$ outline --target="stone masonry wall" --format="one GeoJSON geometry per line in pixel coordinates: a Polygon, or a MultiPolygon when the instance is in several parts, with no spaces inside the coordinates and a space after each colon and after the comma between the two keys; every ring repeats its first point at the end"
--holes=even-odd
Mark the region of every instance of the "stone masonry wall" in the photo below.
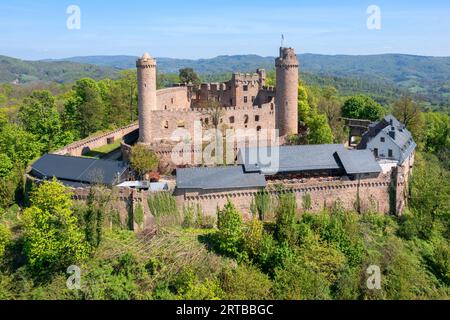
{"type": "MultiPolygon", "coordinates": [[[[200,121],[204,123],[208,122],[210,125],[212,120],[207,115],[195,110],[181,108],[181,109],[158,110],[152,112],[151,124],[153,141],[164,140],[169,140],[176,129],[186,129],[192,137],[194,132],[194,125],[195,121],[200,121]]],[[[224,108],[224,112],[220,128],[224,125],[228,128],[237,129],[253,128],[258,129],[275,129],[275,112],[273,103],[268,103],[260,106],[244,107],[230,107],[224,108]]]]}
{"type": "MultiPolygon", "coordinates": [[[[331,208],[338,200],[346,210],[356,210],[358,202],[357,201],[359,193],[359,207],[362,212],[373,211],[387,214],[390,213],[390,194],[391,178],[389,174],[375,179],[362,180],[362,182],[346,180],[324,181],[309,179],[305,183],[301,183],[294,181],[281,181],[286,189],[290,190],[295,193],[297,201],[298,208],[303,208],[303,196],[310,195],[311,199],[311,212],[319,212],[325,208],[331,208]]],[[[185,203],[200,204],[206,214],[215,215],[217,206],[221,207],[226,203],[228,197],[245,216],[251,216],[250,205],[258,189],[249,189],[247,190],[223,191],[216,190],[206,191],[200,190],[184,193],[176,190],[176,194],[179,204],[185,203]]],[[[275,197],[279,193],[274,186],[268,188],[270,194],[275,197]]]]}
{"type": "Polygon", "coordinates": [[[174,88],[169,88],[157,90],[157,102],[158,110],[177,109],[189,109],[191,106],[191,92],[189,92],[188,87],[172,87],[174,88]]]}
{"type": "MultiPolygon", "coordinates": [[[[326,208],[332,208],[334,204],[338,202],[347,210],[355,210],[359,207],[361,212],[378,212],[384,214],[390,214],[392,205],[397,209],[401,209],[405,204],[403,195],[406,185],[404,172],[394,171],[376,178],[357,181],[352,181],[345,177],[341,178],[323,178],[299,180],[287,180],[270,182],[266,190],[275,198],[280,192],[274,185],[282,183],[287,191],[295,194],[299,211],[303,211],[304,196],[309,195],[311,200],[311,208],[307,211],[314,212],[319,212],[326,208]],[[397,188],[395,203],[391,203],[393,186],[397,188]]],[[[204,214],[215,216],[217,207],[223,207],[229,199],[233,202],[246,219],[251,218],[251,202],[260,189],[254,188],[235,190],[191,190],[187,192],[175,190],[174,195],[180,210],[185,206],[198,204],[202,207],[204,214]]],[[[155,221],[150,211],[147,200],[152,193],[145,191],[140,192],[126,188],[114,188],[113,206],[120,214],[122,222],[133,217],[133,212],[137,205],[141,205],[144,211],[144,222],[141,226],[134,224],[134,229],[139,230],[154,225],[155,221]]],[[[73,200],[84,202],[88,199],[89,188],[72,189],[73,200]]],[[[401,211],[396,215],[402,215],[401,211]]]]}
{"type": "Polygon", "coordinates": [[[121,139],[126,135],[138,129],[139,127],[137,123],[129,125],[113,131],[86,138],[66,146],[63,148],[54,152],[54,154],[62,155],[81,156],[86,153],[93,149],[101,147],[108,144],[108,140],[115,141],[121,139]]]}

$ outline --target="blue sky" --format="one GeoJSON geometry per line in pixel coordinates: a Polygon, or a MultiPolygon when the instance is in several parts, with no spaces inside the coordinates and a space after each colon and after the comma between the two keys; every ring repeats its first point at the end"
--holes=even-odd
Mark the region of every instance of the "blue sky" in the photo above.
{"type": "Polygon", "coordinates": [[[0,0],[0,54],[26,59],[58,58],[82,55],[138,55],[146,51],[157,57],[192,58],[207,58],[225,54],[257,54],[265,56],[276,56],[280,41],[280,34],[285,33],[286,45],[295,47],[298,53],[351,54],[404,53],[421,55],[450,56],[450,0],[409,1],[365,0],[342,0],[338,1],[320,0],[286,0],[282,1],[250,0],[195,0],[190,1],[170,0],[166,1],[140,0],[116,1],[94,0],[0,0]],[[81,7],[81,30],[70,30],[66,28],[67,7],[72,4],[81,7]],[[369,30],[365,24],[369,15],[365,12],[370,4],[381,8],[381,30],[369,30]]]}

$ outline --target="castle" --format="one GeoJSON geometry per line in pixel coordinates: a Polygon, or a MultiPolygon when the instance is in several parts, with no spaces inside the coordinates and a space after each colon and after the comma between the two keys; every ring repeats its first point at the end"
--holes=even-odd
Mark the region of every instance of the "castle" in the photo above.
{"type": "Polygon", "coordinates": [[[211,120],[200,111],[203,102],[214,101],[223,106],[223,114],[219,123],[231,129],[255,128],[259,131],[265,129],[279,129],[280,137],[298,133],[298,117],[297,113],[298,97],[299,63],[293,48],[281,48],[279,57],[276,61],[277,94],[275,88],[266,86],[266,71],[260,68],[253,74],[234,73],[231,80],[225,83],[213,83],[196,86],[185,84],[168,89],[156,90],[156,74],[157,62],[146,53],[136,63],[138,79],[139,97],[139,142],[148,145],[156,145],[162,141],[168,141],[176,128],[185,128],[192,136],[195,120],[207,125],[211,120]]]}
{"type": "MultiPolygon", "coordinates": [[[[29,175],[31,179],[43,180],[54,177],[74,189],[74,199],[86,201],[89,185],[98,182],[120,189],[116,207],[125,212],[133,211],[137,204],[142,206],[146,215],[145,224],[151,224],[153,219],[146,200],[153,193],[169,188],[176,198],[179,205],[198,204],[206,214],[214,215],[217,207],[225,204],[229,198],[246,216],[250,216],[251,204],[256,194],[263,190],[274,196],[281,192],[294,192],[300,209],[305,207],[304,199],[308,198],[308,210],[317,211],[332,207],[337,201],[348,210],[369,211],[401,215],[405,207],[407,183],[414,163],[415,144],[409,131],[393,117],[389,116],[361,131],[362,141],[357,149],[350,149],[342,145],[284,146],[286,136],[298,134],[298,96],[299,62],[293,48],[280,48],[279,57],[275,60],[277,88],[266,86],[266,71],[260,68],[253,74],[234,73],[228,82],[196,85],[182,84],[169,88],[156,90],[157,62],[146,53],[136,61],[139,98],[139,122],[109,133],[79,141],[40,159],[32,165],[29,175]],[[172,162],[174,151],[173,132],[182,129],[184,140],[190,141],[195,134],[197,123],[203,128],[210,127],[214,119],[216,127],[234,130],[254,129],[257,137],[265,130],[279,130],[276,144],[265,144],[260,141],[255,145],[233,146],[233,164],[211,166],[197,165],[176,167],[176,180],[157,186],[143,182],[131,182],[132,175],[127,161],[133,145],[138,143],[154,150],[164,165],[172,162]],[[124,139],[121,145],[122,161],[84,159],[80,156],[92,149],[113,142],[118,139],[124,139]],[[220,106],[220,119],[215,119],[209,114],[204,112],[204,105],[213,102],[220,106]],[[262,155],[275,155],[276,164],[274,168],[267,165],[262,155]]],[[[190,159],[204,150],[195,146],[185,151],[190,159]]]]}

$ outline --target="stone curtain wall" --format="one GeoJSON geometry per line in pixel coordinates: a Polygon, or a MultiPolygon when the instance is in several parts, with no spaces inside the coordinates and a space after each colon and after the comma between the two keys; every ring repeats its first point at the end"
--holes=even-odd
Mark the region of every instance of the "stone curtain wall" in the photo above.
{"type": "MultiPolygon", "coordinates": [[[[177,108],[175,109],[161,110],[153,111],[151,120],[152,136],[154,141],[169,140],[176,129],[186,129],[192,137],[194,132],[194,125],[195,121],[202,121],[205,123],[208,116],[198,111],[190,109],[177,108]]],[[[250,128],[259,129],[275,129],[275,109],[273,104],[269,103],[260,106],[242,107],[225,107],[222,118],[223,122],[219,126],[220,130],[224,124],[227,128],[240,129],[250,128]]],[[[211,124],[211,119],[208,119],[208,123],[211,124]]]]}
{"type": "MultiPolygon", "coordinates": [[[[362,182],[345,180],[328,181],[310,180],[304,183],[299,183],[295,181],[279,181],[288,190],[295,193],[299,210],[303,207],[303,196],[308,195],[311,197],[311,209],[308,211],[319,212],[325,208],[331,208],[338,200],[346,210],[356,210],[358,203],[357,201],[359,193],[359,205],[361,212],[378,212],[387,214],[390,213],[390,195],[391,179],[390,175],[385,175],[375,179],[362,180],[362,182]]],[[[189,203],[195,204],[199,203],[206,214],[215,215],[217,206],[221,207],[226,203],[228,198],[234,203],[245,216],[251,216],[250,205],[258,189],[249,189],[229,192],[216,190],[206,191],[201,190],[185,193],[177,191],[178,204],[189,203]]],[[[279,192],[273,185],[268,190],[271,195],[276,197],[279,192]]],[[[401,182],[399,186],[404,186],[401,182]]]]}
{"type": "MultiPolygon", "coordinates": [[[[337,201],[347,210],[357,210],[359,197],[359,207],[361,212],[378,212],[384,214],[390,214],[392,204],[396,210],[403,210],[405,204],[406,176],[401,166],[399,170],[395,169],[390,173],[374,179],[366,179],[359,182],[346,179],[309,179],[302,183],[296,180],[287,180],[270,183],[267,190],[275,198],[282,191],[276,190],[275,183],[283,184],[289,192],[294,192],[299,210],[303,211],[304,196],[310,195],[311,204],[310,212],[320,212],[325,208],[330,210],[337,201]],[[391,198],[394,192],[397,198],[391,198]]],[[[195,190],[188,192],[177,190],[173,192],[181,213],[184,206],[200,204],[205,215],[215,216],[217,207],[223,207],[230,198],[246,219],[251,218],[251,203],[255,196],[260,190],[255,188],[229,191],[225,190],[195,190]]],[[[129,219],[133,219],[134,208],[140,204],[144,211],[144,224],[139,226],[134,223],[134,230],[140,230],[154,225],[155,220],[150,211],[147,200],[151,193],[147,191],[140,192],[127,188],[113,188],[113,206],[119,213],[123,223],[129,219]]],[[[74,201],[87,202],[89,192],[88,188],[71,189],[74,201]]],[[[396,215],[401,215],[403,211],[398,211],[396,215]]]]}
{"type": "Polygon", "coordinates": [[[115,141],[121,139],[126,135],[138,129],[139,127],[137,123],[133,123],[133,124],[120,128],[116,130],[87,138],[83,140],[78,141],[67,146],[57,151],[53,152],[54,154],[61,155],[81,156],[86,153],[93,149],[101,147],[108,144],[108,140],[115,141]]]}
{"type": "Polygon", "coordinates": [[[157,90],[157,105],[159,110],[164,110],[177,108],[178,109],[189,109],[191,106],[191,94],[188,89],[188,87],[175,87],[171,88],[157,90]]]}

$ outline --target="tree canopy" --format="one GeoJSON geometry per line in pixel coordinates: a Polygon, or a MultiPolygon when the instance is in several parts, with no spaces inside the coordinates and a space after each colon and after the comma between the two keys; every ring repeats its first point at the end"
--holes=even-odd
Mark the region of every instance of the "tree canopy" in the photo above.
{"type": "Polygon", "coordinates": [[[133,146],[131,150],[130,161],[132,167],[141,178],[146,174],[154,170],[158,167],[159,160],[157,156],[148,146],[138,144],[133,146]]]}
{"type": "Polygon", "coordinates": [[[342,116],[346,118],[355,119],[361,119],[375,121],[380,120],[384,116],[385,112],[384,108],[374,100],[370,97],[365,95],[356,95],[346,100],[342,108],[342,116]]]}
{"type": "Polygon", "coordinates": [[[23,214],[24,226],[24,239],[25,241],[24,250],[31,268],[38,273],[45,273],[65,269],[74,263],[83,261],[88,256],[89,248],[85,240],[83,232],[78,227],[77,220],[72,211],[72,207],[71,195],[61,183],[54,181],[45,182],[35,190],[32,193],[30,200],[31,206],[25,210],[23,214]]]}
{"type": "Polygon", "coordinates": [[[197,74],[192,68],[184,68],[179,70],[179,78],[181,83],[192,84],[197,85],[201,83],[200,77],[197,74]]]}

